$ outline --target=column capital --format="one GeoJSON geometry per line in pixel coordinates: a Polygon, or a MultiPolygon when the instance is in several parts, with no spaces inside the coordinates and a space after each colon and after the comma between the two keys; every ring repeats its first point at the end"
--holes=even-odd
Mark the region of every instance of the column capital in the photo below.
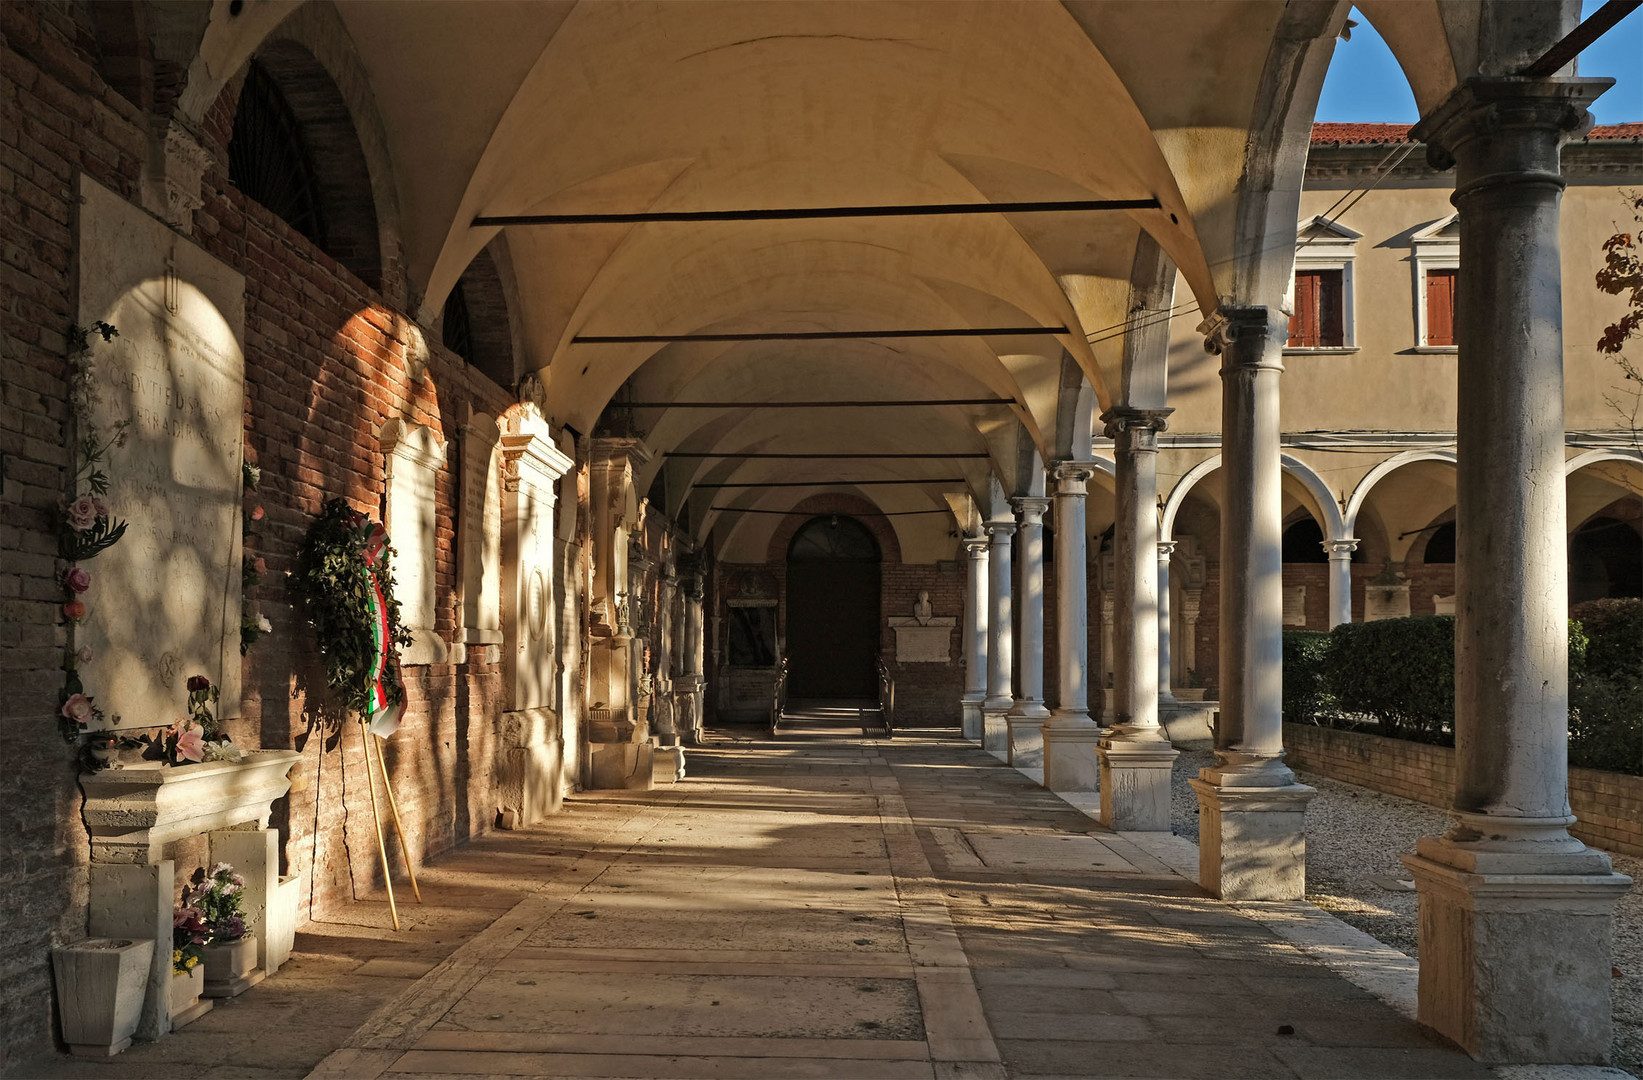
{"type": "Polygon", "coordinates": [[[1223,370],[1230,367],[1266,368],[1282,371],[1282,364],[1268,357],[1267,341],[1274,336],[1281,341],[1287,340],[1287,315],[1263,305],[1241,306],[1223,304],[1197,327],[1198,331],[1204,335],[1206,351],[1223,356],[1223,370]]]}
{"type": "Polygon", "coordinates": [[[1586,107],[1613,84],[1612,78],[1537,78],[1518,76],[1479,77],[1471,77],[1413,127],[1409,136],[1426,144],[1428,161],[1435,169],[1446,170],[1456,165],[1457,155],[1471,140],[1489,139],[1489,159],[1478,182],[1492,185],[1501,180],[1544,179],[1562,188],[1557,149],[1563,140],[1584,134],[1594,123],[1586,107]],[[1526,134],[1538,131],[1543,136],[1537,147],[1525,139],[1497,140],[1493,136],[1514,129],[1526,134]]]}
{"type": "Polygon", "coordinates": [[[983,559],[987,556],[990,545],[989,539],[985,534],[975,536],[966,536],[962,537],[962,543],[971,559],[983,559]]]}
{"type": "Polygon", "coordinates": [[[994,543],[1000,542],[999,537],[1008,538],[1016,532],[1017,526],[1015,520],[988,520],[984,526],[985,530],[994,543]]]}
{"type": "Polygon", "coordinates": [[[1097,470],[1093,462],[1078,460],[1060,460],[1051,463],[1049,473],[1057,483],[1056,495],[1081,497],[1086,494],[1086,484],[1094,475],[1097,470]]]}
{"type": "Polygon", "coordinates": [[[1051,498],[1040,496],[1019,496],[1011,498],[1010,502],[1020,517],[1019,528],[1042,527],[1042,517],[1052,504],[1051,498]]]}
{"type": "Polygon", "coordinates": [[[1165,561],[1171,558],[1178,545],[1179,541],[1169,540],[1162,540],[1157,542],[1158,554],[1160,561],[1165,561]]]}
{"type": "Polygon", "coordinates": [[[1104,424],[1104,434],[1116,440],[1126,434],[1149,433],[1154,435],[1166,429],[1168,417],[1174,412],[1173,408],[1141,408],[1126,406],[1114,406],[1101,414],[1100,418],[1104,424]]]}
{"type": "Polygon", "coordinates": [[[1332,560],[1349,560],[1351,556],[1359,547],[1360,539],[1347,537],[1323,541],[1322,546],[1332,560]]]}

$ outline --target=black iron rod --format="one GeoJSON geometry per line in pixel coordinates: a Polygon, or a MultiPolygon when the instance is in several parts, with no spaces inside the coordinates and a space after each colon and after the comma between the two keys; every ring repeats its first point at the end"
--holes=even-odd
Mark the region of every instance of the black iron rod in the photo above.
{"type": "Polygon", "coordinates": [[[1057,335],[1071,332],[1064,326],[1023,326],[988,328],[956,328],[842,331],[723,333],[660,334],[656,335],[575,335],[572,344],[621,344],[699,342],[803,341],[876,339],[911,339],[948,337],[975,338],[996,336],[1057,335]]]}
{"type": "MultiPolygon", "coordinates": [[[[728,513],[761,514],[779,516],[789,516],[793,515],[816,516],[817,510],[771,510],[737,507],[711,506],[707,510],[728,513]]],[[[877,516],[910,516],[936,514],[951,515],[951,509],[933,509],[929,510],[905,511],[872,511],[877,516]]],[[[850,511],[852,515],[866,512],[850,511]]]]}
{"type": "Polygon", "coordinates": [[[1643,0],[1609,0],[1538,59],[1522,70],[1519,75],[1533,77],[1549,77],[1573,60],[1576,56],[1642,4],[1643,0]]]}
{"type": "Polygon", "coordinates": [[[869,460],[889,459],[910,460],[984,459],[990,456],[987,452],[933,453],[843,453],[689,452],[672,451],[665,453],[663,457],[695,459],[798,460],[864,459],[869,460]]]}
{"type": "Polygon", "coordinates": [[[717,409],[724,408],[840,408],[957,406],[994,405],[1014,405],[1013,399],[986,398],[979,399],[864,400],[854,401],[843,400],[823,401],[769,401],[765,402],[733,401],[710,402],[704,401],[663,401],[659,402],[641,401],[611,401],[607,408],[654,408],[658,409],[679,408],[717,409]]]}
{"type": "Polygon", "coordinates": [[[967,482],[962,478],[918,478],[920,479],[836,480],[801,482],[740,482],[702,483],[690,485],[697,489],[797,488],[843,486],[880,486],[938,484],[961,484],[967,482]]]}
{"type": "Polygon", "coordinates": [[[1161,208],[1158,198],[1139,199],[1034,201],[994,203],[903,204],[896,205],[691,211],[490,215],[475,216],[472,226],[631,224],[667,222],[716,222],[971,215],[989,214],[1110,211],[1161,208]]]}

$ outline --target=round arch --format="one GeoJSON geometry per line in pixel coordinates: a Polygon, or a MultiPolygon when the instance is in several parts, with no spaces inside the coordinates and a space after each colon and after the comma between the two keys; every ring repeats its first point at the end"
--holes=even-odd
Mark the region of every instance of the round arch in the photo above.
{"type": "Polygon", "coordinates": [[[1402,467],[1422,461],[1433,461],[1455,466],[1458,459],[1453,451],[1438,449],[1419,449],[1401,452],[1376,465],[1362,478],[1349,497],[1344,518],[1344,526],[1349,537],[1356,528],[1357,518],[1365,502],[1377,483],[1402,467]]]}

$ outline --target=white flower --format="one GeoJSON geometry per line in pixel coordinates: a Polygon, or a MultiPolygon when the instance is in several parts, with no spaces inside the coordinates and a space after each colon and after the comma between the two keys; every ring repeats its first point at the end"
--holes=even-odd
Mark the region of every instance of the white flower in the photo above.
{"type": "MultiPolygon", "coordinates": [[[[230,741],[221,742],[206,742],[205,747],[207,760],[226,761],[232,763],[238,763],[244,760],[244,752],[230,741]]],[[[219,864],[212,872],[213,878],[219,872],[233,869],[227,864],[219,864]]]]}
{"type": "Polygon", "coordinates": [[[259,614],[257,617],[259,631],[263,633],[270,633],[273,629],[270,621],[266,615],[259,614]]]}

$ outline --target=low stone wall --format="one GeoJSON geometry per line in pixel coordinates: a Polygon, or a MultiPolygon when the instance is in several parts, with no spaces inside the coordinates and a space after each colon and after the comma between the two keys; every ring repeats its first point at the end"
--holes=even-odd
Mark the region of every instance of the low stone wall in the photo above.
{"type": "MultiPolygon", "coordinates": [[[[1289,765],[1327,777],[1431,805],[1449,806],[1454,791],[1454,749],[1317,726],[1285,723],[1284,739],[1289,765]]],[[[1589,769],[1570,768],[1570,800],[1578,822],[1570,831],[1588,844],[1610,851],[1643,857],[1643,777],[1589,769]]]]}

